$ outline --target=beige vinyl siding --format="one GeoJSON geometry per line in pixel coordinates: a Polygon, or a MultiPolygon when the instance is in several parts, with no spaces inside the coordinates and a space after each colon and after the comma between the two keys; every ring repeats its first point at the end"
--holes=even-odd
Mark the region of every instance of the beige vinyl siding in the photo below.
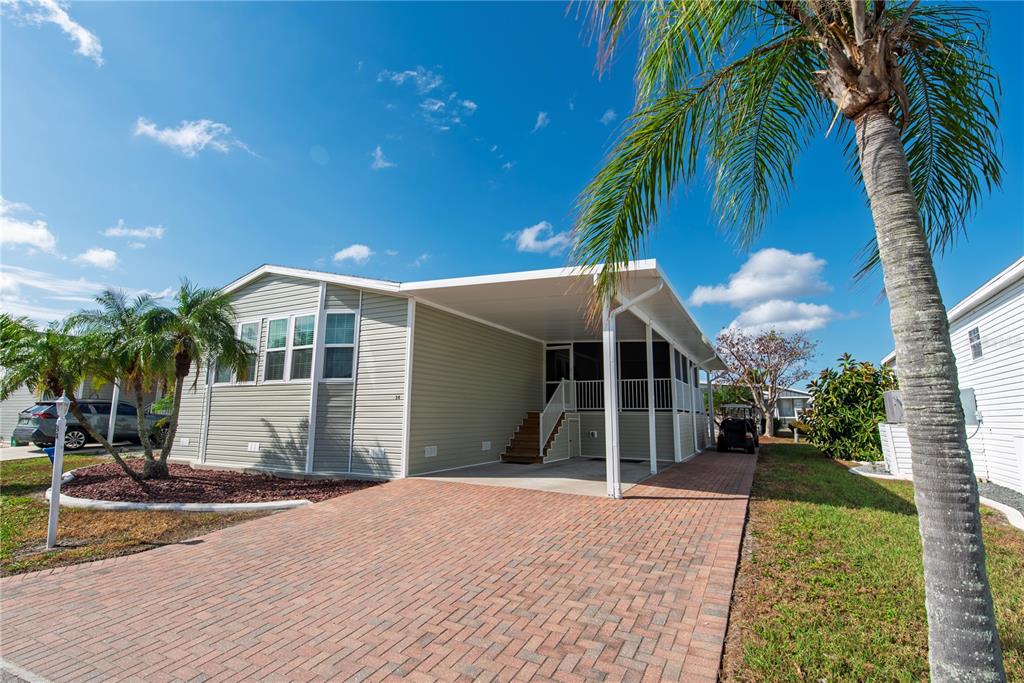
{"type": "MultiPolygon", "coordinates": [[[[619,412],[619,431],[620,459],[649,459],[648,418],[647,412],[619,412]]],[[[603,458],[605,454],[605,428],[603,411],[581,411],[581,440],[582,456],[603,458]],[[591,434],[596,431],[596,436],[591,434]]],[[[658,460],[674,460],[671,412],[657,412],[656,416],[655,431],[658,460]]],[[[687,446],[684,441],[683,448],[684,453],[688,452],[687,446]]],[[[693,451],[691,440],[689,451],[693,451]]],[[[685,414],[688,421],[689,414],[685,414]]]]}
{"type": "Polygon", "coordinates": [[[408,299],[366,292],[363,294],[359,320],[359,331],[355,409],[352,471],[361,474],[390,477],[401,477],[404,436],[406,358],[408,339],[407,321],[408,313],[408,299]]]}
{"type": "Polygon", "coordinates": [[[305,466],[310,394],[309,382],[262,385],[214,386],[212,390],[208,434],[206,438],[206,463],[303,472],[305,466]],[[259,443],[258,451],[250,453],[247,449],[249,442],[259,443]]]}
{"type": "Polygon", "coordinates": [[[326,287],[325,298],[325,308],[329,310],[346,310],[354,312],[359,308],[359,290],[349,288],[337,285],[328,284],[326,287]]]}
{"type": "Polygon", "coordinates": [[[319,473],[332,473],[347,472],[349,468],[350,442],[352,419],[352,407],[353,385],[349,383],[321,383],[318,388],[317,401],[316,426],[314,441],[313,470],[319,473]]]}
{"type": "Polygon", "coordinates": [[[687,458],[695,453],[694,444],[693,422],[690,412],[677,413],[677,418],[679,425],[681,453],[683,458],[687,458]]]}
{"type": "Polygon", "coordinates": [[[198,460],[202,425],[202,418],[205,399],[205,373],[198,363],[194,363],[185,379],[179,412],[179,418],[174,442],[171,450],[170,457],[176,459],[198,460]],[[196,373],[200,376],[198,381],[193,388],[196,373]]]}
{"type": "Polygon", "coordinates": [[[0,402],[0,438],[3,446],[9,445],[13,432],[17,425],[19,412],[34,405],[37,399],[33,391],[23,386],[12,393],[7,399],[0,402]]]}
{"type": "Polygon", "coordinates": [[[543,344],[418,303],[415,315],[411,391],[409,474],[417,474],[498,460],[503,449],[528,411],[541,409],[543,344]],[[436,457],[425,457],[426,446],[437,446],[436,457]],[[485,452],[481,448],[484,441],[491,441],[491,449],[485,452]]]}
{"type": "Polygon", "coordinates": [[[308,380],[283,383],[262,383],[262,376],[265,360],[269,319],[316,312],[319,306],[320,283],[316,281],[268,274],[248,284],[231,295],[238,321],[261,320],[256,384],[229,385],[223,384],[211,386],[210,411],[205,439],[205,462],[210,464],[303,472],[305,465],[312,383],[308,380]],[[249,442],[260,444],[255,452],[248,451],[249,442]]]}

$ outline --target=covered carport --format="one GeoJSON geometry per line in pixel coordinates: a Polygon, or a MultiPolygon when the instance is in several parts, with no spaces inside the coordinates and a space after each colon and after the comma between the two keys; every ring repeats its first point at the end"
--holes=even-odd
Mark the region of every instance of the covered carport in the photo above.
{"type": "MultiPolygon", "coordinates": [[[[616,499],[622,497],[623,475],[620,430],[624,383],[620,373],[619,340],[643,341],[646,346],[646,396],[639,399],[647,414],[647,435],[648,475],[658,472],[658,442],[655,414],[659,403],[654,374],[654,341],[668,343],[673,355],[689,359],[681,372],[678,362],[670,362],[672,377],[660,381],[671,389],[664,394],[671,400],[673,452],[675,462],[683,459],[678,401],[684,399],[691,408],[693,451],[698,450],[696,412],[703,403],[696,375],[724,369],[710,342],[690,316],[678,294],[654,260],[632,262],[624,271],[619,292],[611,301],[595,302],[594,293],[595,269],[566,268],[408,283],[401,284],[400,291],[432,306],[534,339],[546,345],[580,342],[601,342],[602,351],[602,377],[616,380],[600,382],[604,440],[605,494],[616,499]]],[[[562,410],[575,409],[576,387],[572,399],[562,405],[562,410]]],[[[550,407],[551,397],[546,395],[542,398],[550,407]]]]}

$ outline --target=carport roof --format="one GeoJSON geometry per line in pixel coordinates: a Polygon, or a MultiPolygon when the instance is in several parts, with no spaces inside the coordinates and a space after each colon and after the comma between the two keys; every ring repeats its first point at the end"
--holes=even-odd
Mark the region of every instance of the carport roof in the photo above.
{"type": "MultiPolygon", "coordinates": [[[[559,342],[597,340],[601,338],[600,320],[593,317],[590,310],[593,291],[593,275],[599,268],[570,267],[401,283],[265,264],[228,285],[223,291],[233,291],[264,275],[275,274],[309,279],[407,297],[544,342],[559,342]]],[[[661,289],[619,316],[617,333],[620,340],[642,340],[645,336],[645,325],[649,322],[658,336],[672,342],[706,370],[721,370],[725,368],[709,341],[687,311],[679,296],[654,259],[631,262],[624,271],[618,297],[619,302],[627,301],[661,284],[661,289]]]]}

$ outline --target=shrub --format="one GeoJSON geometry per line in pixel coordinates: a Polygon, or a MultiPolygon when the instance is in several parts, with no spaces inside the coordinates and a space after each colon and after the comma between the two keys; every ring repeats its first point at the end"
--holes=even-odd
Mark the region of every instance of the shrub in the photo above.
{"type": "Polygon", "coordinates": [[[885,421],[884,392],[898,387],[895,376],[889,367],[877,367],[869,362],[858,362],[848,353],[839,358],[839,369],[829,368],[822,371],[817,379],[811,382],[809,387],[812,398],[811,409],[805,413],[803,420],[808,428],[810,440],[823,452],[833,458],[857,460],[882,460],[878,423],[885,421]]]}

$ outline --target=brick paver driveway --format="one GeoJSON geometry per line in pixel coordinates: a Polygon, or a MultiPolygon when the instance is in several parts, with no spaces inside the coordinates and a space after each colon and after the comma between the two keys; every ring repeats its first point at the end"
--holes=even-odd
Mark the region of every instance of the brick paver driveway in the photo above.
{"type": "Polygon", "coordinates": [[[322,503],[217,531],[190,545],[172,546],[129,556],[2,580],[2,657],[8,662],[51,680],[246,680],[383,679],[407,675],[410,679],[715,680],[754,465],[753,456],[708,454],[674,467],[630,490],[624,500],[416,479],[401,480],[322,503]]]}

